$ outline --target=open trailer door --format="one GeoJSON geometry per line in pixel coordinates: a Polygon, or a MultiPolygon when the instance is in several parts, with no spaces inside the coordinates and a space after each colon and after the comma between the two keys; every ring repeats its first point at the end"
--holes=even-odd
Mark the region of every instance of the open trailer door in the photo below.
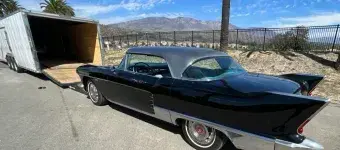
{"type": "Polygon", "coordinates": [[[76,73],[76,68],[85,64],[102,65],[102,54],[100,42],[100,37],[98,23],[94,21],[71,17],[64,17],[56,15],[54,16],[38,13],[28,13],[28,22],[29,22],[31,31],[42,72],[44,74],[49,78],[60,86],[67,86],[81,81],[79,77],[76,73]]]}

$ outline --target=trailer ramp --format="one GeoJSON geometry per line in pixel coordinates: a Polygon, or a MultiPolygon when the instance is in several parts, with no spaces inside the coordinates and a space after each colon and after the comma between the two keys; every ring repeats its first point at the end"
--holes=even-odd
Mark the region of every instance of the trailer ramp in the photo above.
{"type": "Polygon", "coordinates": [[[80,66],[87,64],[85,63],[72,62],[58,61],[45,61],[42,63],[44,67],[42,70],[42,73],[50,79],[57,84],[62,87],[67,87],[74,84],[81,82],[81,80],[77,73],[76,72],[76,68],[80,66]]]}

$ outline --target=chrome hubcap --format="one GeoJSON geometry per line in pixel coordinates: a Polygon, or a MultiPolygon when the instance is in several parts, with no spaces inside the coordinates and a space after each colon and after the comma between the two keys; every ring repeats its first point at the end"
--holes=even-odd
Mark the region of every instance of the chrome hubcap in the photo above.
{"type": "Polygon", "coordinates": [[[89,95],[91,100],[96,103],[97,101],[98,103],[99,96],[98,91],[94,84],[91,82],[90,81],[88,85],[88,89],[89,95]]]}
{"type": "Polygon", "coordinates": [[[205,148],[210,147],[214,142],[216,137],[216,133],[215,129],[212,128],[196,122],[190,121],[186,121],[186,130],[188,134],[190,140],[195,144],[200,147],[205,148]]]}

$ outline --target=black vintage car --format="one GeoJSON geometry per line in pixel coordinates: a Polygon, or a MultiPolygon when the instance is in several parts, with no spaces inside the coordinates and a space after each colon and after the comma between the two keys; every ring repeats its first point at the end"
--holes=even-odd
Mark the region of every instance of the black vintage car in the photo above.
{"type": "Polygon", "coordinates": [[[321,110],[328,104],[329,100],[311,96],[311,92],[324,77],[320,76],[303,74],[290,74],[278,76],[272,76],[255,73],[249,73],[225,53],[209,49],[174,47],[140,47],[138,48],[130,48],[126,53],[119,66],[94,66],[88,65],[79,67],[77,71],[92,102],[96,105],[102,105],[111,102],[182,127],[184,137],[187,142],[196,149],[219,149],[229,140],[235,147],[243,149],[324,149],[321,145],[307,138],[302,134],[304,126],[321,110]]]}

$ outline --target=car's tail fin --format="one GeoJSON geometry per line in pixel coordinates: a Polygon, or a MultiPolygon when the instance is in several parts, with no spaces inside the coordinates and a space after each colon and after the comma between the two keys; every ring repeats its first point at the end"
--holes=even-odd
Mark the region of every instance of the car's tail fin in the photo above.
{"type": "Polygon", "coordinates": [[[285,75],[280,75],[280,77],[294,81],[300,84],[301,86],[301,93],[304,95],[312,95],[312,92],[315,88],[324,78],[324,76],[317,75],[301,74],[283,74],[285,75]]]}
{"type": "MultiPolygon", "coordinates": [[[[268,95],[264,96],[265,99],[275,99],[275,103],[280,105],[284,111],[288,111],[277,117],[283,119],[279,121],[282,124],[273,130],[283,130],[283,137],[282,135],[278,138],[281,139],[286,140],[297,143],[301,142],[305,138],[302,134],[304,126],[316,115],[330,102],[329,100],[317,97],[313,97],[301,95],[290,94],[286,93],[274,92],[268,92],[268,95]]],[[[276,111],[281,111],[280,109],[276,111]]]]}

